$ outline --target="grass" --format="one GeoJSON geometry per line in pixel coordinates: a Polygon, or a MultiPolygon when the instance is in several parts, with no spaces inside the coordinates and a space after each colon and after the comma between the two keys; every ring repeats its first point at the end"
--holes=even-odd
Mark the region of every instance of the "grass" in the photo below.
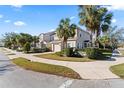
{"type": "Polygon", "coordinates": [[[119,77],[124,79],[124,62],[123,64],[115,65],[110,67],[110,69],[112,72],[113,73],[119,76],[119,77]]]}
{"type": "Polygon", "coordinates": [[[34,71],[39,72],[51,74],[62,76],[76,79],[81,79],[80,75],[71,69],[63,66],[54,65],[42,63],[36,62],[31,62],[31,61],[24,58],[23,58],[19,57],[21,58],[16,58],[12,60],[14,64],[15,64],[25,69],[34,71]]]}
{"type": "Polygon", "coordinates": [[[35,55],[35,56],[42,58],[50,59],[54,60],[65,61],[78,62],[92,62],[93,60],[86,57],[62,57],[57,55],[53,53],[51,53],[47,54],[35,55]]]}

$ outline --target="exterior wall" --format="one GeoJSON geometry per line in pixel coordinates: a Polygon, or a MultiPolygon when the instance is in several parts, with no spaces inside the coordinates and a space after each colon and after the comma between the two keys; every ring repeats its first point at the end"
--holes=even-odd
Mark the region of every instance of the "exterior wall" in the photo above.
{"type": "Polygon", "coordinates": [[[76,45],[76,40],[72,41],[67,41],[67,47],[69,48],[70,47],[74,47],[75,49],[76,45]]]}
{"type": "Polygon", "coordinates": [[[54,41],[54,35],[50,35],[50,41],[54,41]]]}
{"type": "Polygon", "coordinates": [[[44,34],[40,34],[39,37],[39,42],[42,42],[44,39],[44,34]]]}
{"type": "Polygon", "coordinates": [[[85,42],[86,41],[91,41],[91,38],[89,33],[85,31],[80,30],[76,31],[78,32],[77,35],[77,40],[76,45],[77,47],[75,48],[81,48],[79,49],[84,48],[88,45],[86,45],[85,42]]]}
{"type": "Polygon", "coordinates": [[[55,35],[52,36],[54,36],[54,40],[59,40],[58,36],[57,35],[56,33],[55,35]]]}
{"type": "Polygon", "coordinates": [[[42,41],[49,42],[54,40],[54,36],[55,32],[53,31],[54,32],[43,33],[39,35],[39,41],[42,42],[42,41]]]}
{"type": "MultiPolygon", "coordinates": [[[[91,37],[89,32],[85,31],[83,31],[83,30],[79,28],[75,30],[77,31],[74,32],[76,32],[74,37],[73,38],[69,38],[67,42],[67,47],[73,47],[81,49],[81,48],[85,48],[87,46],[87,42],[84,41],[90,41],[91,43],[91,37]]],[[[60,40],[59,39],[56,33],[54,32],[55,33],[50,33],[42,34],[38,37],[40,37],[40,41],[39,39],[40,43],[42,42],[46,42],[42,44],[48,45],[46,44],[49,43],[51,42],[52,46],[51,44],[52,48],[52,51],[57,50],[58,51],[60,49],[61,50],[61,48],[60,48],[59,47],[58,44],[61,46],[60,40]],[[58,47],[58,49],[54,49],[57,48],[58,47]]]]}
{"type": "Polygon", "coordinates": [[[39,35],[39,41],[38,46],[39,48],[46,47],[48,42],[49,43],[52,41],[54,41],[54,32],[49,32],[47,33],[43,33],[39,35]]]}

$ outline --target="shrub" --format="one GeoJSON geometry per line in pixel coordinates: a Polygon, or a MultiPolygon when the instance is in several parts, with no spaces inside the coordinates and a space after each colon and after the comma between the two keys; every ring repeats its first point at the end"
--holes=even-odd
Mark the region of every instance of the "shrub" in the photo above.
{"type": "Polygon", "coordinates": [[[73,54],[73,48],[67,48],[65,49],[64,49],[61,51],[55,53],[56,55],[61,56],[71,57],[73,54]]]}
{"type": "Polygon", "coordinates": [[[63,50],[62,51],[64,55],[64,56],[71,57],[73,54],[73,48],[67,48],[63,50]]]}
{"type": "Polygon", "coordinates": [[[63,56],[63,55],[62,51],[58,51],[60,52],[56,52],[54,53],[58,56],[63,56]]]}
{"type": "Polygon", "coordinates": [[[105,58],[102,53],[98,48],[86,48],[86,53],[88,57],[88,58],[93,59],[104,59],[105,58]]]}
{"type": "Polygon", "coordinates": [[[41,48],[34,48],[33,47],[32,52],[37,53],[41,52],[41,48]]]}
{"type": "Polygon", "coordinates": [[[43,51],[41,52],[49,52],[50,51],[49,48],[45,47],[40,49],[43,51]]]}
{"type": "Polygon", "coordinates": [[[30,48],[30,43],[28,42],[26,43],[25,44],[23,49],[25,53],[28,53],[29,52],[31,47],[30,48]]]}
{"type": "Polygon", "coordinates": [[[15,51],[21,52],[24,50],[22,49],[18,49],[15,51]]]}
{"type": "Polygon", "coordinates": [[[81,50],[75,49],[72,54],[73,57],[82,57],[81,52],[79,52],[83,50],[81,50]]]}
{"type": "Polygon", "coordinates": [[[54,53],[59,56],[74,57],[82,57],[82,56],[76,48],[75,50],[72,48],[68,48],[64,49],[61,51],[54,53]]]}
{"type": "Polygon", "coordinates": [[[34,53],[39,53],[44,52],[48,52],[50,50],[47,48],[33,48],[32,51],[34,53]]]}
{"type": "Polygon", "coordinates": [[[108,52],[109,53],[113,51],[110,49],[99,49],[99,51],[104,52],[108,52]]]}

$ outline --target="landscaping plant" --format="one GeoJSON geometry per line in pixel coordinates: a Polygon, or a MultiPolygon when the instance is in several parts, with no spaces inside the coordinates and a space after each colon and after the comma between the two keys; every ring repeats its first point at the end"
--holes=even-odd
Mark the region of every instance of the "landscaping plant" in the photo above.
{"type": "Polygon", "coordinates": [[[24,52],[27,53],[29,52],[31,47],[30,48],[30,43],[28,41],[24,46],[24,52]]]}

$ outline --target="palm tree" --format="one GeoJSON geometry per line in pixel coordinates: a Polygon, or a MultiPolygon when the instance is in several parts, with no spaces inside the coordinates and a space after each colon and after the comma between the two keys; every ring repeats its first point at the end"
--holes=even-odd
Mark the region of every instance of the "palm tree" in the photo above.
{"type": "Polygon", "coordinates": [[[96,5],[83,5],[79,6],[79,14],[80,22],[79,22],[80,24],[85,26],[87,29],[87,30],[91,31],[91,35],[92,35],[91,37],[93,37],[94,34],[95,35],[94,40],[91,38],[92,42],[92,43],[96,43],[94,42],[97,41],[97,37],[100,35],[101,31],[106,32],[108,29],[111,23],[111,21],[113,14],[109,12],[108,12],[107,8],[96,5]]]}
{"type": "Polygon", "coordinates": [[[74,37],[75,33],[75,31],[77,27],[75,24],[70,24],[70,19],[68,18],[64,18],[66,19],[62,19],[59,24],[58,28],[56,29],[57,33],[57,35],[60,39],[61,41],[61,45],[62,49],[67,48],[67,39],[70,37],[74,37]]]}

